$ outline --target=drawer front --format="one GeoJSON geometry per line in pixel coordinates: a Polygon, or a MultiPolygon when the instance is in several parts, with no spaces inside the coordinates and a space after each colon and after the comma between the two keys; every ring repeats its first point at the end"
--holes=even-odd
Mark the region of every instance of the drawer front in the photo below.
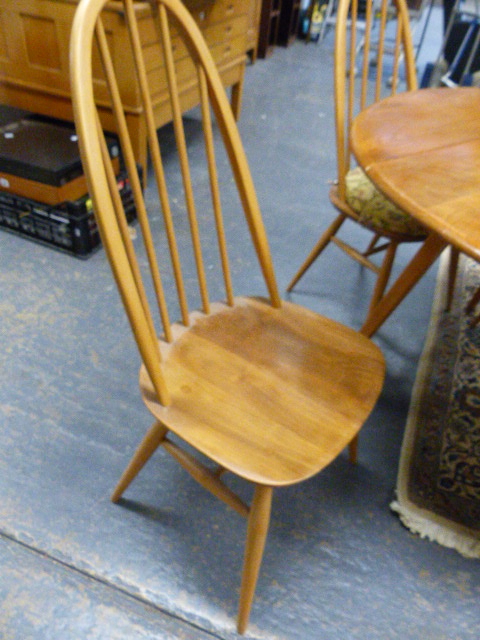
{"type": "Polygon", "coordinates": [[[206,3],[194,8],[190,8],[191,14],[202,29],[215,23],[227,21],[248,13],[248,6],[245,0],[217,0],[219,1],[206,3]]]}
{"type": "MultiPolygon", "coordinates": [[[[69,43],[72,23],[76,7],[76,2],[45,0],[40,1],[36,0],[0,0],[0,77],[13,82],[18,81],[39,90],[43,88],[53,93],[58,93],[66,96],[70,95],[69,62],[69,43]]],[[[120,17],[117,12],[107,11],[105,23],[112,32],[117,33],[120,17]]],[[[95,63],[95,74],[101,74],[98,59],[95,63]]]]}
{"type": "MultiPolygon", "coordinates": [[[[249,17],[246,9],[248,7],[243,0],[218,0],[214,3],[206,3],[204,0],[194,7],[189,7],[191,13],[203,34],[214,25],[222,24],[226,25],[236,21],[239,17],[249,17]]],[[[140,21],[140,36],[142,43],[148,44],[156,41],[156,29],[153,22],[149,17],[140,21]]],[[[248,22],[245,28],[248,29],[248,22]]]]}
{"type": "MultiPolygon", "coordinates": [[[[241,61],[245,54],[245,34],[225,42],[217,44],[211,48],[212,56],[216,64],[221,67],[236,60],[241,61]]],[[[162,64],[154,67],[149,70],[148,75],[154,101],[159,99],[160,95],[166,94],[167,88],[167,80],[165,66],[162,64]]],[[[189,57],[183,57],[176,62],[176,79],[181,91],[183,85],[196,83],[196,72],[194,64],[189,57]]]]}
{"type": "Polygon", "coordinates": [[[223,43],[213,46],[212,47],[212,56],[216,64],[220,67],[227,64],[237,58],[245,58],[246,35],[245,33],[240,36],[231,39],[223,43]]]}
{"type": "MultiPolygon", "coordinates": [[[[203,35],[210,49],[221,43],[228,42],[244,35],[246,36],[248,25],[248,15],[242,15],[227,22],[212,25],[204,28],[203,35]]],[[[151,21],[147,21],[150,23],[142,26],[141,38],[147,69],[151,69],[163,63],[163,56],[160,45],[156,40],[154,32],[154,27],[151,21]]],[[[172,49],[175,61],[181,59],[187,56],[188,52],[180,37],[173,32],[172,39],[172,49]]]]}
{"type": "MultiPolygon", "coordinates": [[[[226,23],[213,25],[205,29],[204,35],[215,63],[220,66],[224,65],[231,61],[244,55],[246,50],[246,37],[248,16],[242,15],[237,18],[226,23]]],[[[162,48],[157,41],[149,44],[143,44],[143,49],[148,77],[155,95],[159,92],[165,91],[167,82],[162,48]]],[[[189,59],[188,51],[178,35],[172,37],[172,47],[174,60],[176,64],[177,81],[180,85],[183,83],[193,81],[195,74],[193,63],[189,59]]],[[[123,97],[130,105],[135,101],[131,84],[125,83],[123,97]]],[[[150,33],[150,26],[141,34],[148,37],[150,33]]],[[[105,99],[107,94],[105,89],[105,99]]]]}
{"type": "Polygon", "coordinates": [[[212,25],[205,28],[203,34],[208,45],[212,47],[219,43],[228,42],[239,37],[246,36],[248,28],[248,16],[245,14],[225,22],[212,25]]]}

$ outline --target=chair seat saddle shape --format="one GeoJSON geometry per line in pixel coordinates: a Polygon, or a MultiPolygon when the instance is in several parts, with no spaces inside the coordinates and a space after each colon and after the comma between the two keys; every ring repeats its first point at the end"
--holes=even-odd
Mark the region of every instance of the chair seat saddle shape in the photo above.
{"type": "Polygon", "coordinates": [[[370,387],[370,376],[366,374],[377,357],[376,349],[360,338],[358,333],[296,305],[282,301],[282,308],[274,308],[266,299],[238,298],[233,307],[217,303],[208,315],[194,313],[190,327],[176,325],[174,342],[162,344],[163,363],[171,394],[171,403],[165,407],[159,402],[145,368],[141,371],[140,384],[147,407],[160,422],[223,467],[253,482],[275,486],[288,485],[311,477],[333,460],[356,435],[359,411],[366,416],[377,390],[370,387]],[[357,357],[350,358],[352,346],[357,357]],[[325,378],[318,382],[321,370],[325,378]],[[324,338],[333,335],[335,339],[329,341],[324,338]]]}
{"type": "MultiPolygon", "coordinates": [[[[356,261],[376,274],[376,281],[369,305],[368,314],[384,295],[398,247],[401,243],[425,241],[427,234],[422,227],[381,193],[356,164],[351,152],[349,134],[353,118],[371,104],[400,90],[415,90],[417,86],[414,52],[409,24],[408,8],[405,0],[338,0],[334,52],[334,87],[337,166],[337,180],[330,192],[330,200],[339,213],[323,233],[287,287],[290,292],[331,241],[356,261]],[[339,231],[347,220],[354,222],[373,233],[367,248],[361,248],[340,238],[339,231]],[[378,254],[378,260],[371,258],[378,254]]],[[[392,135],[401,135],[401,131],[392,131],[392,135]]]]}
{"type": "Polygon", "coordinates": [[[116,503],[155,451],[161,446],[202,485],[247,520],[237,628],[241,634],[247,629],[269,524],[273,489],[306,480],[321,471],[348,446],[354,460],[356,436],[372,411],[383,386],[385,366],[381,350],[364,335],[298,305],[281,300],[250,170],[231,108],[214,61],[191,14],[179,0],[125,1],[114,3],[125,16],[136,73],[136,89],[142,98],[152,170],[148,178],[148,198],[144,198],[129,132],[124,80],[115,76],[114,54],[124,60],[128,51],[111,52],[101,11],[108,0],[80,0],[72,27],[70,69],[75,120],[84,167],[103,243],[141,356],[140,386],[143,399],[154,419],[116,486],[111,499],[116,503]],[[139,230],[137,240],[131,237],[100,123],[108,97],[135,200],[139,230]],[[262,277],[262,291],[249,296],[233,294],[236,274],[231,252],[245,251],[239,240],[250,243],[262,277]],[[163,150],[152,113],[161,101],[168,101],[171,111],[176,151],[170,141],[163,150]],[[222,481],[225,472],[236,474],[254,487],[252,502],[248,505],[222,481]],[[186,136],[183,111],[198,101],[199,136],[186,136]],[[192,94],[178,94],[178,75],[192,87],[192,94]],[[187,149],[187,138],[192,145],[204,144],[204,151],[187,149]],[[158,92],[159,78],[169,91],[158,92]],[[178,320],[171,322],[172,307],[178,320]]]}

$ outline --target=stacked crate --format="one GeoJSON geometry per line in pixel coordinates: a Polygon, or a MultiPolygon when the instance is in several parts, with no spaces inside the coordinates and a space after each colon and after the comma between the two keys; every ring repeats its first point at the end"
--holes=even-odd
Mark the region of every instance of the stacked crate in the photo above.
{"type": "MultiPolygon", "coordinates": [[[[81,163],[75,131],[71,124],[34,117],[26,117],[0,127],[0,228],[64,251],[81,258],[86,258],[100,246],[100,239],[81,163]]],[[[131,220],[135,219],[135,208],[130,184],[120,169],[119,148],[116,138],[112,135],[108,139],[108,146],[121,197],[131,220]]]]}

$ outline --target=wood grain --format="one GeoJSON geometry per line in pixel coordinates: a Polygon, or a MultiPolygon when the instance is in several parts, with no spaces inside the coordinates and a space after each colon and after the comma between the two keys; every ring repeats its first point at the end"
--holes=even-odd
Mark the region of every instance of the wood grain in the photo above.
{"type": "Polygon", "coordinates": [[[233,114],[215,64],[194,20],[179,0],[156,0],[152,16],[166,68],[179,162],[178,174],[186,202],[171,207],[167,176],[157,134],[150,86],[133,0],[124,0],[124,10],[145,118],[152,168],[152,194],[156,186],[165,239],[164,255],[170,257],[177,322],[171,322],[163,270],[158,259],[158,239],[154,234],[135,167],[135,156],[101,14],[107,0],[81,0],[73,25],[71,68],[73,101],[82,157],[103,243],[141,356],[140,386],[143,399],[155,418],[112,494],[116,502],[160,445],[203,486],[241,515],[249,518],[237,626],[242,634],[247,627],[268,529],[273,488],[305,480],[324,468],[352,441],[374,407],[384,381],[384,359],[378,347],[360,333],[302,307],[281,300],[274,273],[273,263],[252,177],[233,114]],[[130,176],[144,246],[143,250],[131,239],[96,110],[90,56],[94,36],[102,58],[126,167],[130,176]],[[174,22],[177,37],[182,37],[198,74],[205,152],[204,181],[198,190],[210,190],[211,205],[210,218],[204,196],[199,214],[195,196],[198,166],[192,171],[180,100],[181,91],[170,28],[174,22]],[[239,218],[253,247],[268,298],[234,296],[220,192],[225,185],[236,187],[239,218]],[[223,283],[226,302],[211,301],[201,234],[204,229],[210,246],[217,244],[219,281],[223,283]],[[222,480],[227,470],[254,484],[254,499],[249,507],[222,480]],[[180,249],[188,232],[178,233],[179,215],[184,215],[183,227],[191,233],[187,242],[193,247],[191,264],[182,263],[180,249]],[[190,309],[188,297],[194,290],[202,311],[190,309]],[[230,163],[216,161],[215,150],[222,142],[226,151],[221,157],[230,163]],[[162,327],[159,341],[155,329],[158,314],[162,327]],[[151,276],[144,285],[142,275],[148,265],[151,276]]]}
{"type": "Polygon", "coordinates": [[[451,89],[440,88],[420,90],[411,94],[401,94],[372,106],[356,118],[352,130],[352,148],[362,167],[385,194],[447,242],[476,260],[480,260],[480,221],[478,215],[480,196],[480,92],[478,88],[462,87],[451,89]]]}
{"type": "Polygon", "coordinates": [[[280,309],[273,308],[268,302],[256,299],[240,298],[234,308],[215,304],[215,312],[208,316],[197,314],[188,330],[180,328],[174,343],[162,345],[163,371],[170,384],[171,403],[164,408],[157,400],[145,370],[141,374],[140,382],[145,403],[159,421],[222,466],[252,481],[272,486],[286,485],[309,478],[327,465],[347,446],[365,421],[380,390],[383,373],[383,359],[378,349],[353,330],[293,304],[284,301],[280,309]]]}

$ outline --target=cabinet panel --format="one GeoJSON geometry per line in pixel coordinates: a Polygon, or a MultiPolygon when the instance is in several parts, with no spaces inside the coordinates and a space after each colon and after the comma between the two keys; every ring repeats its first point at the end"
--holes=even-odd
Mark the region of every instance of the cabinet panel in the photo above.
{"type": "Polygon", "coordinates": [[[7,40],[5,34],[6,21],[5,20],[5,12],[0,9],[0,60],[2,59],[7,60],[9,56],[9,53],[7,45],[7,40]]]}
{"type": "Polygon", "coordinates": [[[259,31],[258,50],[258,57],[264,58],[271,54],[277,41],[281,10],[282,0],[263,0],[262,7],[259,31]]]}
{"type": "Polygon", "coordinates": [[[27,61],[30,66],[39,67],[56,71],[60,71],[61,65],[60,54],[55,22],[52,18],[40,17],[34,15],[20,14],[20,20],[25,46],[27,61]]]}
{"type": "Polygon", "coordinates": [[[279,28],[277,38],[277,43],[283,46],[287,46],[296,39],[298,29],[301,0],[282,0],[279,28]]]}

